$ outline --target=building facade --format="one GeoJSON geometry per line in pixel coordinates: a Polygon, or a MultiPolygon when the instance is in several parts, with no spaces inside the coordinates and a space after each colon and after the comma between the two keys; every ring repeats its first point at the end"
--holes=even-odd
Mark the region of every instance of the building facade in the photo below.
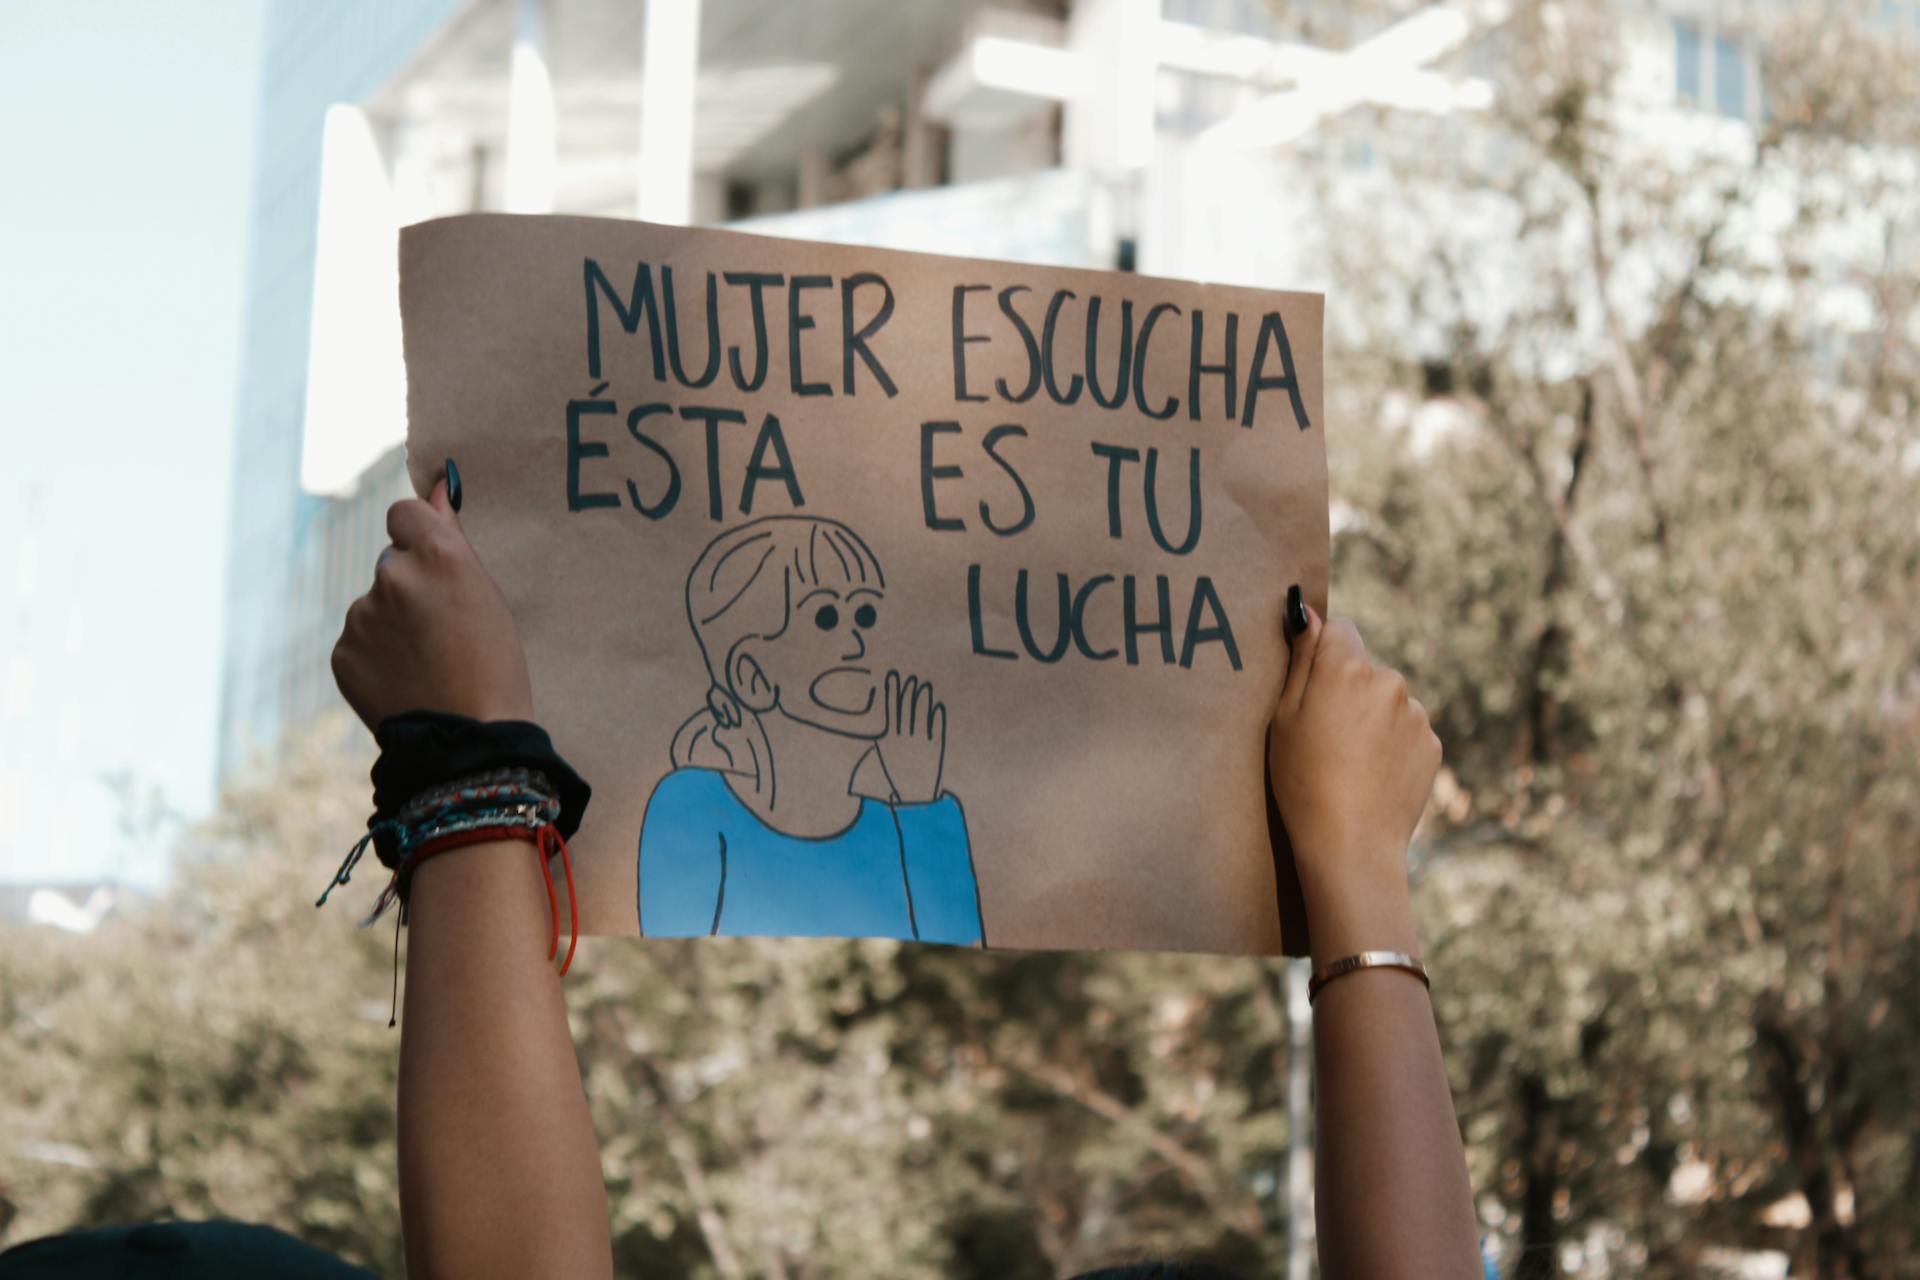
{"type": "Polygon", "coordinates": [[[458,7],[454,0],[396,4],[357,0],[335,5],[296,0],[274,0],[265,23],[240,383],[237,395],[231,491],[219,763],[223,779],[257,755],[275,750],[284,731],[302,719],[289,704],[290,688],[308,676],[291,641],[296,566],[325,504],[302,491],[300,473],[320,179],[320,141],[326,110],[334,102],[359,100],[390,79],[458,7]]]}

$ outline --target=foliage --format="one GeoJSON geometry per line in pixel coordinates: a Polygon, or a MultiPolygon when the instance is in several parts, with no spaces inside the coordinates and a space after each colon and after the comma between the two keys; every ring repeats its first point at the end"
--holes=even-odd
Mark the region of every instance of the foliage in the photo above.
{"type": "Polygon", "coordinates": [[[1920,1147],[1914,1098],[1920,1035],[1920,576],[1920,219],[1912,199],[1920,121],[1909,98],[1860,87],[1864,70],[1912,83],[1920,59],[1831,17],[1771,32],[1769,119],[1753,135],[1705,117],[1690,135],[1656,134],[1619,81],[1618,7],[1561,3],[1523,9],[1505,33],[1516,68],[1492,138],[1475,147],[1402,148],[1374,198],[1421,202],[1373,221],[1419,233],[1390,246],[1355,235],[1342,243],[1340,423],[1384,422],[1386,432],[1340,432],[1333,489],[1343,500],[1334,576],[1341,600],[1432,707],[1450,762],[1420,852],[1438,1008],[1485,1215],[1529,1276],[1577,1263],[1645,1276],[1699,1276],[1728,1248],[1784,1250],[1800,1276],[1911,1276],[1920,1247],[1920,1147]]]}

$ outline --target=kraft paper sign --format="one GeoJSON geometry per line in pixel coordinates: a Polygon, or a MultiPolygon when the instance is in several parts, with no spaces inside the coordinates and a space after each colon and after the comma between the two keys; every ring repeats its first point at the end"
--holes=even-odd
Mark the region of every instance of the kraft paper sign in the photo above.
{"type": "Polygon", "coordinates": [[[586,218],[477,215],[414,225],[401,238],[401,276],[413,484],[425,493],[451,455],[464,478],[463,526],[519,618],[539,717],[595,793],[574,849],[583,931],[601,934],[882,936],[1014,948],[1115,947],[1269,953],[1305,945],[1290,857],[1270,828],[1264,733],[1285,667],[1281,609],[1290,582],[1324,608],[1328,567],[1321,298],[586,218]]]}

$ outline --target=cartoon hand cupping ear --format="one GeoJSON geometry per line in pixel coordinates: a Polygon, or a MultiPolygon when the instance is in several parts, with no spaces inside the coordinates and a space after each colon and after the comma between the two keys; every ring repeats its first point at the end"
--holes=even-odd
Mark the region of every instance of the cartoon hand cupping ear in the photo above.
{"type": "Polygon", "coordinates": [[[897,804],[927,804],[939,798],[946,729],[946,707],[935,700],[932,685],[914,676],[904,678],[894,669],[886,677],[883,697],[888,723],[877,744],[880,760],[897,804]]]}

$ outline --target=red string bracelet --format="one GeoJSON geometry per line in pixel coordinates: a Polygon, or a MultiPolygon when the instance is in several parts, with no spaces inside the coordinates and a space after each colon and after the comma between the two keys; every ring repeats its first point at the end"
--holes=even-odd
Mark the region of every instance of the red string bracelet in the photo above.
{"type": "Polygon", "coordinates": [[[559,910],[556,889],[549,862],[556,850],[561,857],[567,890],[570,925],[569,947],[559,972],[563,976],[568,972],[577,947],[578,933],[578,908],[569,850],[557,828],[550,823],[536,828],[520,826],[490,826],[454,833],[427,841],[415,850],[407,867],[410,877],[425,859],[447,850],[499,840],[517,840],[533,844],[540,856],[540,865],[549,903],[551,924],[549,961],[558,954],[559,910]]]}
{"type": "MultiPolygon", "coordinates": [[[[578,933],[578,916],[576,891],[570,863],[570,854],[564,839],[556,825],[549,823],[539,828],[537,846],[541,853],[541,863],[551,895],[553,891],[550,863],[555,846],[559,852],[568,893],[570,934],[568,951],[559,971],[563,977],[569,969],[577,947],[578,933]]],[[[552,959],[552,950],[557,950],[558,928],[556,917],[553,933],[553,946],[548,959],[552,959]]]]}

